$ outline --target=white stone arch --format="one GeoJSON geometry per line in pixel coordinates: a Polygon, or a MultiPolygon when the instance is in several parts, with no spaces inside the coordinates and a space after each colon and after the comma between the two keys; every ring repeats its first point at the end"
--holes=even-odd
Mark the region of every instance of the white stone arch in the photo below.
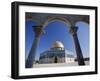
{"type": "Polygon", "coordinates": [[[52,17],[50,18],[49,18],[44,22],[42,26],[43,26],[44,29],[49,23],[56,21],[59,21],[64,23],[65,24],[69,27],[71,27],[71,24],[69,20],[63,17],[52,17]]]}

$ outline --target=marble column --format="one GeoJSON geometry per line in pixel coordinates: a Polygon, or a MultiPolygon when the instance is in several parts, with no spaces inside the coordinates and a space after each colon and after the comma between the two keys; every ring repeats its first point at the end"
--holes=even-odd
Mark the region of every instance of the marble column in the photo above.
{"type": "Polygon", "coordinates": [[[33,30],[35,34],[35,37],[30,51],[28,57],[26,61],[26,68],[32,68],[35,61],[36,52],[38,44],[39,44],[40,38],[41,36],[44,32],[42,28],[42,26],[33,26],[33,30]]]}
{"type": "Polygon", "coordinates": [[[77,34],[78,27],[71,27],[70,30],[71,35],[72,34],[75,46],[77,56],[78,64],[81,65],[85,65],[85,64],[82,52],[79,42],[77,34]]]}

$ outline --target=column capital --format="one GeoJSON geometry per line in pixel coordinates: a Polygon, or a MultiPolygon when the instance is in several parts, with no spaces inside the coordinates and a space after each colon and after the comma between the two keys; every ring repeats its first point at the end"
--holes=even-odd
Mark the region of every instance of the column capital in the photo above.
{"type": "Polygon", "coordinates": [[[32,26],[33,28],[34,33],[35,31],[35,37],[39,37],[43,34],[45,33],[42,27],[43,26],[32,26]]]}
{"type": "Polygon", "coordinates": [[[73,35],[77,33],[78,27],[74,26],[73,26],[71,27],[70,28],[70,33],[73,35]]]}

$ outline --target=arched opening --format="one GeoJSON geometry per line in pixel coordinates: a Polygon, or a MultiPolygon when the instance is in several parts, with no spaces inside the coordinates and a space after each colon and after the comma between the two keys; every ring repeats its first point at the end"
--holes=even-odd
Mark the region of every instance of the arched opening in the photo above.
{"type": "Polygon", "coordinates": [[[74,25],[78,27],[78,29],[77,33],[80,44],[83,54],[84,58],[89,58],[89,48],[90,44],[89,46],[90,43],[89,42],[90,38],[89,40],[90,36],[89,38],[90,34],[89,36],[90,32],[89,34],[90,30],[90,28],[88,23],[81,21],[78,22],[74,25]]]}
{"type": "MultiPolygon", "coordinates": [[[[40,54],[47,50],[50,50],[48,49],[52,48],[52,44],[56,41],[59,41],[63,43],[64,45],[64,49],[72,51],[75,56],[75,50],[74,48],[73,50],[74,46],[73,40],[70,33],[69,32],[70,27],[69,27],[67,23],[65,24],[66,23],[61,20],[55,20],[50,22],[45,26],[47,27],[44,27],[44,30],[47,32],[42,36],[41,37],[40,41],[37,51],[38,53],[36,54],[40,54]]],[[[65,59],[65,55],[60,55],[59,56],[64,58],[59,60],[61,61],[59,62],[63,62],[62,63],[66,61],[64,60],[63,59],[65,59]]],[[[56,62],[58,62],[58,58],[54,57],[56,58],[52,57],[54,58],[54,62],[53,60],[54,64],[56,62]]],[[[49,53],[48,54],[49,56],[49,53]]],[[[40,58],[40,55],[39,56],[40,58]]]]}

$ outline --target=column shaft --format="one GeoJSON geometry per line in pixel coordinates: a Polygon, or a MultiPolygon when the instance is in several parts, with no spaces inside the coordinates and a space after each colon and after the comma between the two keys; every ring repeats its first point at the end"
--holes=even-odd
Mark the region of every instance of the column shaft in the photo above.
{"type": "Polygon", "coordinates": [[[77,56],[78,64],[81,65],[85,65],[82,53],[81,49],[77,35],[78,34],[74,34],[73,37],[75,45],[76,52],[77,56]]]}
{"type": "Polygon", "coordinates": [[[45,33],[44,32],[42,28],[42,26],[33,26],[33,30],[35,34],[35,38],[33,42],[32,46],[27,59],[26,62],[26,68],[32,68],[35,61],[36,52],[38,44],[40,40],[41,35],[45,33]]]}
{"type": "Polygon", "coordinates": [[[36,51],[40,38],[38,37],[39,38],[35,38],[33,42],[32,46],[27,59],[26,62],[26,68],[30,68],[33,67],[33,63],[35,62],[36,51]]]}
{"type": "Polygon", "coordinates": [[[71,35],[72,34],[75,46],[77,56],[77,60],[79,65],[85,65],[85,64],[82,52],[79,42],[77,35],[77,33],[78,27],[71,27],[70,30],[71,35]]]}

